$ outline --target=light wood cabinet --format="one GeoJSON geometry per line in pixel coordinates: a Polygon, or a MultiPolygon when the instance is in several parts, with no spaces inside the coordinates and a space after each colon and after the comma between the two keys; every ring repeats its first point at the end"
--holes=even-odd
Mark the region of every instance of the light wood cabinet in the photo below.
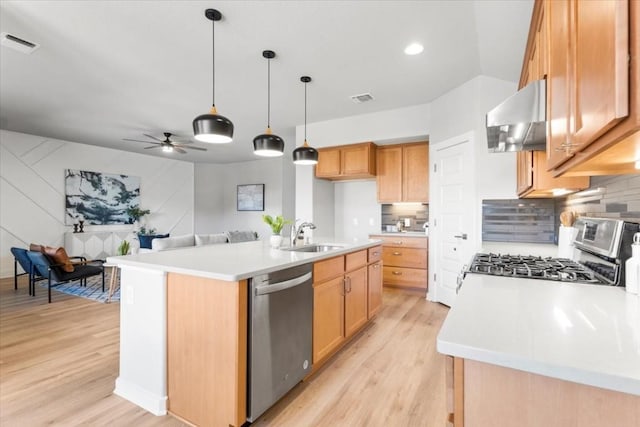
{"type": "Polygon", "coordinates": [[[345,295],[345,323],[344,328],[346,337],[350,337],[362,327],[368,321],[368,314],[367,301],[368,297],[367,278],[367,267],[366,265],[345,275],[345,284],[346,288],[345,295]]]}
{"type": "Polygon", "coordinates": [[[347,340],[361,329],[373,315],[382,307],[382,286],[379,273],[381,262],[381,249],[379,246],[316,262],[313,267],[314,285],[313,340],[313,365],[321,364],[341,347],[347,340]],[[373,271],[373,276],[369,278],[369,271],[373,271]],[[373,264],[378,264],[378,268],[372,268],[373,264]]]}
{"type": "Polygon", "coordinates": [[[375,177],[376,173],[376,145],[370,142],[342,146],[321,148],[318,149],[318,163],[315,168],[315,176],[318,178],[334,180],[362,179],[375,177]]]}
{"type": "Polygon", "coordinates": [[[344,324],[344,281],[341,274],[339,277],[314,285],[313,335],[313,363],[318,362],[334,352],[345,339],[344,324]]]}
{"type": "Polygon", "coordinates": [[[369,319],[379,312],[382,307],[382,292],[383,288],[382,265],[382,261],[377,261],[368,266],[368,317],[369,319]]]}
{"type": "Polygon", "coordinates": [[[455,427],[472,426],[491,426],[495,425],[529,427],[543,426],[548,427],[563,427],[570,425],[585,427],[616,426],[635,426],[640,418],[640,396],[600,388],[477,361],[447,356],[446,365],[447,405],[447,425],[455,427]]]}
{"type": "MultiPolygon", "coordinates": [[[[517,194],[523,198],[544,198],[553,197],[555,192],[566,190],[562,193],[578,191],[589,187],[590,181],[589,177],[569,177],[555,178],[553,174],[547,170],[547,156],[557,154],[539,151],[524,151],[517,153],[517,194]]],[[[533,81],[543,79],[548,75],[549,55],[547,29],[547,20],[550,14],[556,20],[563,21],[569,17],[554,13],[546,13],[544,2],[537,2],[532,19],[527,49],[520,82],[520,88],[533,81]]],[[[566,91],[568,88],[563,86],[562,82],[551,83],[549,78],[547,84],[547,117],[566,115],[568,111],[566,91]],[[551,109],[552,105],[556,105],[557,109],[551,109]],[[555,104],[550,99],[557,99],[555,104]]],[[[555,52],[559,58],[553,58],[552,63],[557,69],[556,74],[566,69],[567,62],[562,63],[561,59],[566,59],[566,52],[555,52]]],[[[549,134],[560,138],[557,120],[549,120],[549,134]]],[[[564,27],[558,30],[560,34],[569,30],[564,27]]],[[[563,2],[554,2],[554,8],[563,2]]]]}
{"type": "Polygon", "coordinates": [[[406,236],[373,235],[369,237],[383,240],[382,254],[383,266],[383,284],[386,286],[391,286],[423,291],[427,289],[428,279],[428,237],[406,236]]]}
{"type": "Polygon", "coordinates": [[[413,143],[379,147],[377,157],[377,200],[382,203],[405,202],[415,202],[428,203],[429,198],[428,189],[428,143],[413,143]]]}
{"type": "Polygon", "coordinates": [[[549,68],[547,81],[548,85],[548,123],[547,167],[556,176],[594,175],[605,174],[636,173],[634,165],[640,151],[640,110],[638,95],[640,84],[638,57],[640,53],[640,2],[627,0],[611,1],[596,0],[588,1],[567,0],[563,1],[546,0],[543,5],[536,4],[536,8],[545,8],[547,15],[548,48],[549,68]]]}

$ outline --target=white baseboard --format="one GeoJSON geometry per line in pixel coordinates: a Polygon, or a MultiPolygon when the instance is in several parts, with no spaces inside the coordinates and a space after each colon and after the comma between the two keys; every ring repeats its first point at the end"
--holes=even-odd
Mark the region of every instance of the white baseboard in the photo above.
{"type": "Polygon", "coordinates": [[[160,396],[143,389],[138,386],[119,377],[116,380],[114,394],[115,394],[135,404],[157,416],[162,416],[167,414],[167,396],[160,396]]]}

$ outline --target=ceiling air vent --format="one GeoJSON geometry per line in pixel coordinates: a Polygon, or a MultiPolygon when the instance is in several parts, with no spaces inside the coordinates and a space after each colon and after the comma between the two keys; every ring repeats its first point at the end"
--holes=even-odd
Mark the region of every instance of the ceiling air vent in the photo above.
{"type": "Polygon", "coordinates": [[[350,97],[353,102],[358,104],[373,100],[373,96],[369,93],[366,93],[362,94],[354,95],[350,97]]]}
{"type": "Polygon", "coordinates": [[[40,45],[8,33],[2,32],[0,35],[0,44],[2,45],[26,54],[31,54],[40,47],[40,45]]]}

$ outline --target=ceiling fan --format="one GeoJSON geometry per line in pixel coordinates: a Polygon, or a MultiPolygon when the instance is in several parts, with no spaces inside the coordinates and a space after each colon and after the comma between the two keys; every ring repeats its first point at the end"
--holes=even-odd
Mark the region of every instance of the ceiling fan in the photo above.
{"type": "Polygon", "coordinates": [[[161,148],[165,152],[170,152],[177,151],[178,153],[185,154],[188,152],[184,150],[187,149],[203,151],[207,151],[207,149],[188,145],[194,143],[191,141],[185,141],[175,142],[169,139],[173,134],[169,132],[164,132],[165,139],[163,140],[151,135],[147,134],[143,134],[143,135],[155,141],[145,141],[133,139],[123,138],[123,140],[127,141],[140,142],[150,144],[154,144],[150,146],[144,148],[147,149],[161,148]]]}

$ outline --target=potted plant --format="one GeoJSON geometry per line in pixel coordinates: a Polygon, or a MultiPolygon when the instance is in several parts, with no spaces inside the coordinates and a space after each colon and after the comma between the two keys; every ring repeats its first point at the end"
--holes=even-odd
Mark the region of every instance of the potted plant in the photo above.
{"type": "Polygon", "coordinates": [[[270,240],[270,244],[273,248],[277,248],[281,245],[282,241],[282,237],[281,232],[285,224],[291,223],[291,220],[285,220],[282,215],[279,215],[274,218],[270,215],[262,215],[262,218],[265,223],[271,227],[272,233],[270,240]]]}
{"type": "Polygon", "coordinates": [[[118,247],[117,251],[118,255],[127,255],[129,252],[130,248],[130,244],[127,240],[123,240],[119,246],[118,247]]]}
{"type": "Polygon", "coordinates": [[[151,213],[149,209],[144,209],[144,210],[139,207],[139,205],[135,205],[137,206],[131,206],[126,209],[126,213],[129,217],[131,222],[135,224],[137,224],[142,217],[151,213]]]}

